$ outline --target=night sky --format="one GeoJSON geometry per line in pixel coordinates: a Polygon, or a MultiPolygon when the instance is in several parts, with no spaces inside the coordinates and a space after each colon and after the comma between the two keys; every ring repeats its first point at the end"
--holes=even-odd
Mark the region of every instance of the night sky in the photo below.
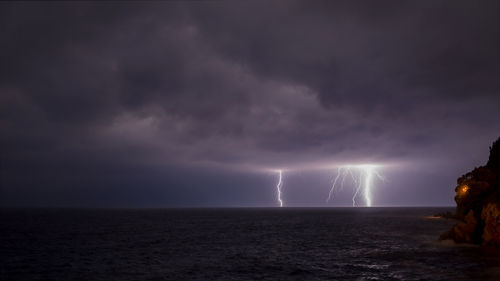
{"type": "Polygon", "coordinates": [[[374,206],[403,206],[452,205],[456,178],[469,170],[486,163],[491,143],[500,136],[500,108],[499,1],[277,1],[207,1],[199,2],[0,3],[0,164],[1,171],[0,206],[134,207],[277,206],[276,186],[279,168],[283,170],[283,200],[286,206],[350,206],[352,190],[345,188],[330,204],[325,202],[338,165],[375,163],[387,181],[377,183],[372,192],[374,206]]]}

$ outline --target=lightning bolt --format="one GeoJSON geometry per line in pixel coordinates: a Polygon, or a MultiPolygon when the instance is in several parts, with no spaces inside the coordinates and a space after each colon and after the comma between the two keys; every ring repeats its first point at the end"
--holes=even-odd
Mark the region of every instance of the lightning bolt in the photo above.
{"type": "Polygon", "coordinates": [[[358,180],[354,180],[356,187],[355,192],[352,198],[352,206],[354,207],[356,206],[356,202],[355,200],[361,188],[362,182],[362,174],[360,170],[359,172],[359,178],[358,180]]]}
{"type": "Polygon", "coordinates": [[[333,181],[332,185],[329,192],[326,202],[329,202],[333,197],[334,192],[340,179],[340,188],[343,189],[344,183],[349,175],[351,177],[354,189],[354,193],[352,199],[352,205],[354,208],[357,204],[356,199],[360,193],[363,195],[366,207],[372,207],[372,195],[371,195],[373,184],[374,175],[375,176],[382,181],[385,182],[385,178],[377,171],[375,165],[345,165],[337,168],[337,174],[333,181]],[[355,173],[352,171],[355,170],[358,172],[358,176],[356,179],[355,173]]]}
{"type": "Polygon", "coordinates": [[[368,167],[365,171],[365,186],[364,193],[366,204],[369,208],[371,205],[371,188],[373,172],[372,171],[372,167],[368,167]]]}
{"type": "Polygon", "coordinates": [[[283,207],[283,202],[281,198],[281,188],[283,184],[282,181],[282,170],[280,170],[278,171],[279,175],[279,180],[276,187],[277,191],[277,195],[280,206],[281,207],[283,207]]]}
{"type": "MultiPolygon", "coordinates": [[[[344,167],[338,167],[337,174],[337,175],[333,181],[328,197],[326,201],[327,202],[329,202],[333,193],[334,190],[337,182],[341,175],[342,169],[344,167]]],[[[342,179],[341,183],[341,187],[343,187],[344,179],[345,181],[345,175],[342,179]]]]}

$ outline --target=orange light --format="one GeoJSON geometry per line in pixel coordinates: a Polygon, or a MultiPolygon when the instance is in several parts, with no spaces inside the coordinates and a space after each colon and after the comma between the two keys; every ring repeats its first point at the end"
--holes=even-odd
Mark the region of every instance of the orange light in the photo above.
{"type": "Polygon", "coordinates": [[[465,185],[464,185],[460,188],[460,192],[463,196],[469,189],[469,186],[465,185]]]}
{"type": "Polygon", "coordinates": [[[426,219],[439,219],[442,217],[438,216],[425,216],[426,219]]]}

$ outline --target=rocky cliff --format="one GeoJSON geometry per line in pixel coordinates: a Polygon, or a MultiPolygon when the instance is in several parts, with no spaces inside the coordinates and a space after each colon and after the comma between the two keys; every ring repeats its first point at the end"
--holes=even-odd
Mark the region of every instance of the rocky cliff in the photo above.
{"type": "Polygon", "coordinates": [[[476,168],[457,179],[457,185],[455,189],[456,194],[455,199],[457,206],[455,216],[459,221],[452,229],[442,234],[440,239],[452,239],[459,243],[471,243],[500,248],[500,137],[490,148],[490,154],[489,159],[486,165],[476,168]]]}

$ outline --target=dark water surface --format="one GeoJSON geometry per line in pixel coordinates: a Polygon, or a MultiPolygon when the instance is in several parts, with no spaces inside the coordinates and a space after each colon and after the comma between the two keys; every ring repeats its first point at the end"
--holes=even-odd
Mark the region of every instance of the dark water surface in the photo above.
{"type": "Polygon", "coordinates": [[[450,242],[437,242],[438,235],[455,223],[450,220],[424,218],[435,213],[453,210],[440,208],[359,208],[235,209],[139,209],[133,210],[79,209],[0,209],[0,280],[263,280],[500,280],[500,255],[472,246],[457,246],[450,242]]]}

